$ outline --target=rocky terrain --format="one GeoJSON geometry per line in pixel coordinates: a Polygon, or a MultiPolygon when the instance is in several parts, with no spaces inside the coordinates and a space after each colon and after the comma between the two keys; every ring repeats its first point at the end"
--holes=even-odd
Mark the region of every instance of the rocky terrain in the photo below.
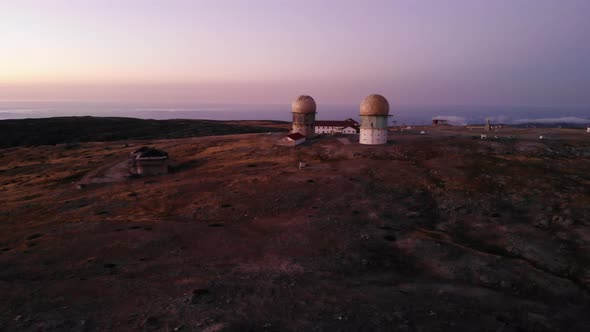
{"type": "Polygon", "coordinates": [[[488,135],[489,140],[479,140],[479,133],[449,126],[420,135],[416,131],[392,132],[387,146],[359,146],[353,138],[321,137],[294,148],[274,145],[283,133],[264,133],[192,138],[113,141],[3,148],[0,154],[0,331],[102,331],[106,330],[193,331],[590,331],[590,136],[579,129],[507,129],[488,135]],[[90,184],[79,190],[75,184],[105,165],[116,164],[141,145],[166,150],[172,158],[171,173],[167,175],[90,184]],[[306,167],[298,169],[298,161],[305,161],[306,167]]]}

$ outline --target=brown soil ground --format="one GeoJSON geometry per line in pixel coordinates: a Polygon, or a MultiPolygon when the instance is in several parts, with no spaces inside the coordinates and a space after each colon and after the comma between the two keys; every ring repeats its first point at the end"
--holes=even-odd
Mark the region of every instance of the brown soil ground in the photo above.
{"type": "Polygon", "coordinates": [[[415,131],[392,132],[386,146],[361,146],[353,135],[348,145],[337,137],[322,137],[291,148],[273,144],[285,134],[254,134],[144,141],[122,141],[66,145],[5,148],[0,154],[0,331],[104,331],[108,330],[197,331],[586,331],[590,328],[590,137],[581,130],[505,129],[480,140],[479,133],[461,128],[425,128],[427,135],[418,135],[415,131]],[[144,144],[168,151],[174,162],[169,175],[94,183],[79,191],[74,185],[83,178],[103,177],[132,151],[144,144]],[[299,171],[298,161],[304,161],[308,166],[299,171]]]}

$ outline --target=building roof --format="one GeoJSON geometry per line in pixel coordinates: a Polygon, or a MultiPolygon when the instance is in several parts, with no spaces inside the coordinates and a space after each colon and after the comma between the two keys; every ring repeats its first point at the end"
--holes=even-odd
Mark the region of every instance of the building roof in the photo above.
{"type": "Polygon", "coordinates": [[[357,122],[351,119],[346,119],[348,120],[341,121],[329,120],[319,121],[315,121],[315,125],[317,126],[338,127],[359,126],[357,122]]]}
{"type": "Polygon", "coordinates": [[[377,94],[373,94],[368,96],[361,102],[360,109],[360,116],[385,116],[389,115],[389,104],[386,98],[377,94]]]}
{"type": "Polygon", "coordinates": [[[316,105],[315,101],[311,96],[305,95],[300,95],[296,100],[292,102],[292,112],[295,113],[316,113],[316,105]]]}
{"type": "Polygon", "coordinates": [[[164,151],[157,149],[143,146],[134,152],[132,153],[138,156],[136,157],[139,158],[143,158],[162,157],[168,157],[168,153],[164,151]]]}
{"type": "Polygon", "coordinates": [[[305,138],[305,136],[298,132],[294,133],[293,133],[287,136],[287,138],[294,140],[298,140],[302,138],[305,138]]]}

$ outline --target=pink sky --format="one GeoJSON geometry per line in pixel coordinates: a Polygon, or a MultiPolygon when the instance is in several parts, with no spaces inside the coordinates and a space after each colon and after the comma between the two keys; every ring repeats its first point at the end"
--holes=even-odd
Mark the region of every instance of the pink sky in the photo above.
{"type": "Polygon", "coordinates": [[[128,101],[138,100],[243,103],[282,103],[304,92],[327,104],[356,102],[369,93],[381,93],[400,103],[412,104],[557,105],[590,105],[590,45],[586,40],[590,25],[590,1],[580,0],[454,0],[326,1],[237,0],[189,1],[111,0],[1,0],[0,5],[0,100],[105,100],[128,101]]]}

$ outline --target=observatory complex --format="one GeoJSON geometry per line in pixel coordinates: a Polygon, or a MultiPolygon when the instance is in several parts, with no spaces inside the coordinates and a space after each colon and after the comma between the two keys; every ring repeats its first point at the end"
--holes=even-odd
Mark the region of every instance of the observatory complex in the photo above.
{"type": "Polygon", "coordinates": [[[300,95],[296,100],[292,102],[292,110],[293,118],[292,129],[292,133],[299,133],[309,138],[315,136],[315,125],[316,105],[315,101],[311,96],[305,95],[300,95]]]}
{"type": "Polygon", "coordinates": [[[362,102],[360,106],[360,115],[361,119],[359,144],[374,145],[386,144],[388,135],[387,123],[389,114],[389,104],[386,98],[380,95],[374,94],[366,97],[362,102]]]}
{"type": "MultiPolygon", "coordinates": [[[[306,95],[302,95],[292,102],[292,111],[293,119],[291,135],[285,139],[292,145],[297,145],[303,142],[307,138],[311,138],[318,134],[354,134],[359,133],[359,124],[351,118],[344,121],[315,121],[317,107],[315,101],[311,96],[306,95]]],[[[376,145],[386,144],[388,137],[388,130],[389,104],[386,98],[380,95],[374,94],[366,97],[360,105],[360,115],[361,119],[359,144],[376,145]]]]}

